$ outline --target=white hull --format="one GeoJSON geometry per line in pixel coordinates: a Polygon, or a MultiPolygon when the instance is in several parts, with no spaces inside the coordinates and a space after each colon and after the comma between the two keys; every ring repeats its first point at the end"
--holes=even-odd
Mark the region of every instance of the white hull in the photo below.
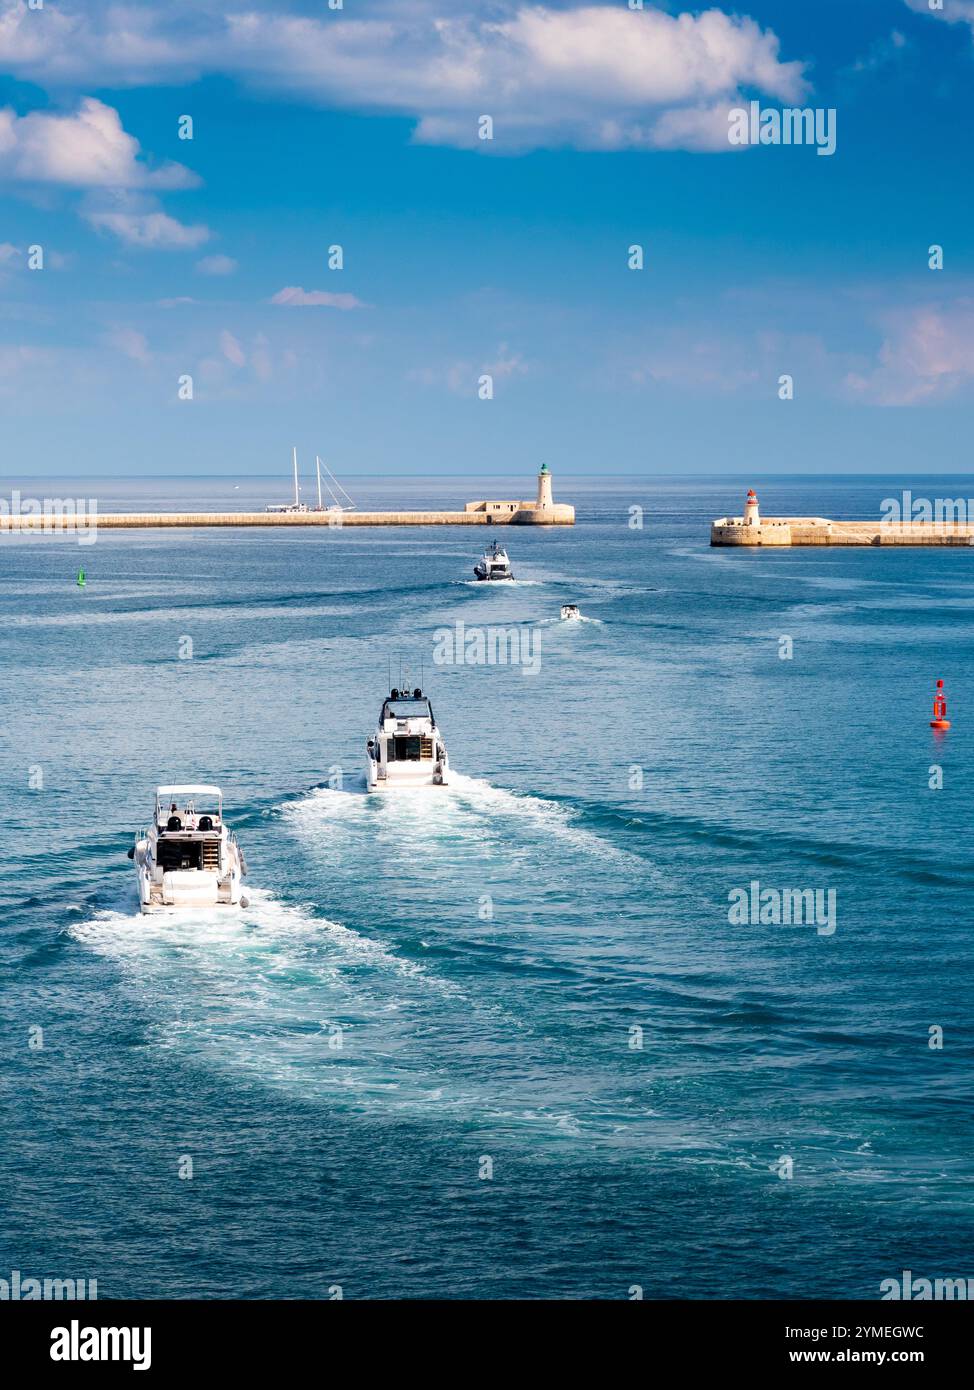
{"type": "Polygon", "coordinates": [[[178,786],[157,788],[154,820],[148,831],[140,834],[129,854],[136,871],[141,912],[148,914],[219,909],[235,910],[248,905],[242,894],[242,879],[247,870],[237,840],[222,821],[222,793],[215,787],[178,786]],[[199,805],[203,801],[209,802],[209,809],[199,805]]]}
{"type": "Polygon", "coordinates": [[[485,553],[481,561],[474,566],[474,573],[477,580],[484,582],[510,581],[514,578],[507,553],[495,542],[492,548],[485,553]]]}
{"type": "Polygon", "coordinates": [[[368,792],[448,786],[450,762],[429,702],[418,688],[411,693],[395,689],[383,703],[376,733],[367,743],[366,782],[368,792]]]}
{"type": "Polygon", "coordinates": [[[141,913],[171,913],[183,910],[206,910],[218,908],[235,910],[247,904],[242,896],[241,870],[238,859],[234,864],[229,876],[203,870],[160,872],[145,856],[149,841],[143,840],[136,845],[135,864],[138,880],[141,913]]]}
{"type": "Polygon", "coordinates": [[[367,762],[366,772],[367,788],[369,792],[432,787],[444,787],[449,785],[449,765],[444,761],[442,765],[442,774],[438,775],[431,769],[420,764],[417,770],[410,768],[386,768],[386,776],[381,776],[379,766],[371,757],[367,762]]]}

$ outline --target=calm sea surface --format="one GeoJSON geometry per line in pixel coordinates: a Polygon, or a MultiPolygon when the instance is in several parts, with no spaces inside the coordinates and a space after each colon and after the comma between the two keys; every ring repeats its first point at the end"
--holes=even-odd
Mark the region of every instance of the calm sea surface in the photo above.
{"type": "MultiPolygon", "coordinates": [[[[709,521],[742,505],[736,480],[555,480],[556,496],[577,504],[575,529],[505,531],[518,584],[482,587],[470,581],[488,531],[453,529],[101,533],[93,547],[40,538],[0,539],[0,806],[2,810],[0,1273],[97,1278],[100,1297],[329,1297],[568,1297],[782,1297],[877,1297],[884,1277],[972,1277],[972,776],[974,769],[974,551],[844,549],[749,553],[708,549],[709,521]],[[149,816],[156,782],[218,781],[247,856],[252,907],[238,915],[139,918],[128,846],[149,816]],[[400,658],[427,686],[457,774],[450,790],[370,798],[363,793],[364,743],[400,658]],[[751,884],[835,892],[835,930],[729,922],[729,893],[751,884]],[[432,665],[436,631],[514,625],[542,643],[539,673],[501,665],[432,665]],[[927,728],[935,678],[944,678],[955,728],[940,740],[927,728]],[[588,622],[558,623],[563,602],[577,602],[588,622]],[[644,507],[644,529],[628,526],[630,506],[644,507]]],[[[974,479],[764,480],[764,512],[869,517],[894,492],[974,497],[974,479]]],[[[287,480],[86,484],[102,509],[260,506],[287,493],[287,480]]],[[[530,493],[521,482],[346,481],[360,506],[454,506],[470,497],[530,493]]],[[[64,496],[78,484],[15,482],[26,494],[64,496]]]]}

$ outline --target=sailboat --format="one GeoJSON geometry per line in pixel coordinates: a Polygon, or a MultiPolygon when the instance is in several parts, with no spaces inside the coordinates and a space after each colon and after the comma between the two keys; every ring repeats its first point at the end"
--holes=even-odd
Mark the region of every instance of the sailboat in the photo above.
{"type": "Polygon", "coordinates": [[[269,504],[266,508],[266,512],[277,513],[304,513],[309,510],[306,504],[300,502],[300,493],[298,475],[297,450],[295,446],[293,453],[294,499],[293,503],[269,504]]]}
{"type": "Polygon", "coordinates": [[[317,486],[318,503],[316,510],[320,512],[325,510],[342,512],[354,509],[355,505],[350,496],[337,479],[327,464],[323,464],[316,454],[317,486]],[[323,466],[328,476],[325,484],[332,499],[332,506],[325,508],[322,501],[322,483],[321,470],[323,466]],[[338,495],[339,491],[347,501],[347,506],[341,502],[338,495]]]}

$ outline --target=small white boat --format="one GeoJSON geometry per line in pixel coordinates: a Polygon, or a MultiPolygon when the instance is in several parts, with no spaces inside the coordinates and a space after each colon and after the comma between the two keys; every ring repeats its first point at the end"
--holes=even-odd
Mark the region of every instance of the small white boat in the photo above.
{"type": "Polygon", "coordinates": [[[448,756],[428,698],[418,686],[412,691],[393,688],[383,703],[376,732],[367,742],[367,787],[370,792],[401,787],[447,786],[449,769],[448,756]]]}
{"type": "Polygon", "coordinates": [[[579,608],[576,604],[566,604],[561,606],[560,613],[560,617],[562,621],[581,621],[581,615],[579,608]]]}
{"type": "Polygon", "coordinates": [[[247,867],[234,834],[224,824],[221,788],[205,785],[172,785],[157,787],[153,822],[148,831],[141,831],[128,855],[134,862],[138,877],[141,912],[164,912],[183,908],[246,907],[248,902],[241,892],[241,882],[247,867]]]}
{"type": "Polygon", "coordinates": [[[485,553],[481,560],[474,567],[474,572],[477,579],[484,581],[509,580],[514,578],[507,553],[495,540],[492,545],[485,553]]]}

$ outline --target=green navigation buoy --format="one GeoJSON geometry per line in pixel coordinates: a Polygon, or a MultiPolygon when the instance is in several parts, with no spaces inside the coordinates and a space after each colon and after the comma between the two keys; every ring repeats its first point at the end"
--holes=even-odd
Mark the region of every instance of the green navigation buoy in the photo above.
{"type": "Polygon", "coordinates": [[[86,576],[84,568],[80,568],[77,577],[77,587],[85,587],[86,583],[86,576]]]}

